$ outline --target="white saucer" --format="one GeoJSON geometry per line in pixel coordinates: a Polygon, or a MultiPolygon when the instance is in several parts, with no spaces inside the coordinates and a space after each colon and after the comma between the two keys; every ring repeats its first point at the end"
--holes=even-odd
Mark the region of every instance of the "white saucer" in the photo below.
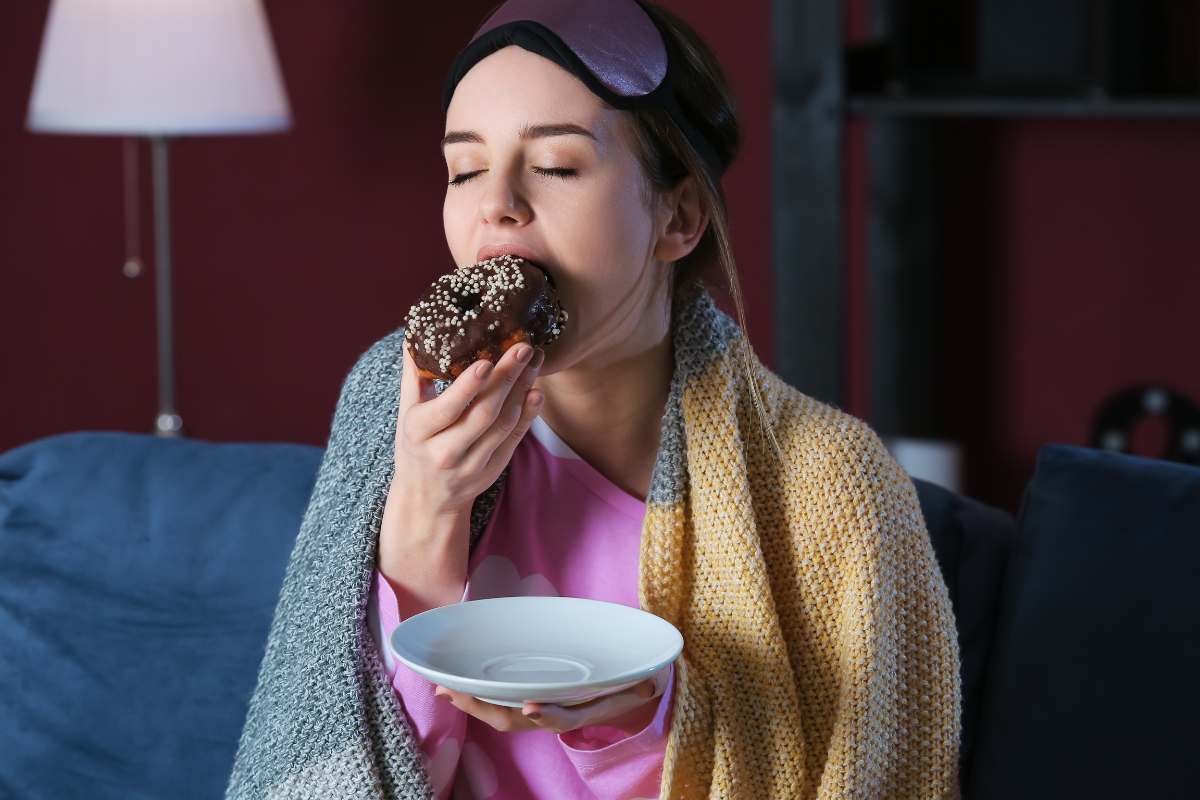
{"type": "Polygon", "coordinates": [[[393,632],[390,641],[395,656],[410,669],[437,684],[494,704],[520,708],[525,701],[574,705],[633,686],[674,661],[683,649],[683,636],[670,622],[640,609],[593,599],[550,596],[516,596],[465,601],[429,610],[403,621],[393,632]]]}

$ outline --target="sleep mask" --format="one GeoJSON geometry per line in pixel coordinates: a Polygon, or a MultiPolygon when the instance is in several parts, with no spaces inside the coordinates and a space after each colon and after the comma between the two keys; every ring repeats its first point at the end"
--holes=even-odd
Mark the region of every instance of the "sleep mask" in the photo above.
{"type": "Polygon", "coordinates": [[[443,111],[447,111],[456,87],[469,70],[482,59],[505,46],[516,45],[547,58],[578,77],[591,91],[611,106],[620,109],[664,108],[699,154],[716,183],[728,165],[713,142],[702,133],[703,126],[692,122],[701,118],[674,92],[671,66],[681,58],[638,0],[507,0],[483,24],[453,62],[443,92],[443,111]]]}

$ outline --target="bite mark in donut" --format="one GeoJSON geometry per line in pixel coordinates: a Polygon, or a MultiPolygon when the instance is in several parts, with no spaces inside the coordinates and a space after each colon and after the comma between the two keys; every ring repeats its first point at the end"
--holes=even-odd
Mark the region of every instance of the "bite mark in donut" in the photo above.
{"type": "Polygon", "coordinates": [[[420,375],[431,380],[451,381],[474,362],[483,359],[496,363],[507,349],[521,342],[543,347],[557,340],[564,329],[568,314],[559,301],[552,277],[538,265],[517,256],[504,255],[457,269],[438,278],[427,293],[410,308],[407,316],[405,335],[420,375]]]}

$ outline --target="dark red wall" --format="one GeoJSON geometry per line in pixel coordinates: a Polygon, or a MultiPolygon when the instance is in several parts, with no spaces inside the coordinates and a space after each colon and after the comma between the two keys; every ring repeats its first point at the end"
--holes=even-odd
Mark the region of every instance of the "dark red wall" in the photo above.
{"type": "MultiPolygon", "coordinates": [[[[436,12],[392,0],[269,0],[266,5],[293,110],[294,130],[282,135],[197,138],[173,143],[171,169],[176,357],[178,407],[190,435],[207,439],[324,443],[341,380],[359,353],[398,324],[415,296],[451,264],[440,223],[445,174],[438,143],[444,127],[440,101],[444,71],[495,0],[439,4],[436,12]]],[[[0,4],[0,173],[0,366],[4,375],[0,406],[0,450],[52,433],[84,429],[150,431],[156,411],[156,368],[149,151],[143,144],[143,251],[148,269],[139,279],[124,278],[121,139],[34,135],[23,127],[48,1],[0,4]]],[[[763,360],[774,363],[769,277],[769,4],[744,3],[734,17],[720,0],[663,3],[685,17],[715,48],[735,89],[745,136],[744,152],[725,179],[752,340],[763,360]]]]}
{"type": "MultiPolygon", "coordinates": [[[[1093,414],[1107,396],[1129,385],[1143,382],[1163,384],[1200,403],[1200,237],[1194,196],[1200,187],[1200,121],[1094,119],[948,123],[943,133],[948,180],[944,239],[948,262],[945,355],[939,400],[948,433],[967,444],[975,494],[1014,506],[1032,469],[1036,450],[1047,441],[1088,445],[1093,414]]],[[[1133,452],[1155,456],[1162,454],[1162,431],[1148,421],[1135,431],[1133,452]]]]}

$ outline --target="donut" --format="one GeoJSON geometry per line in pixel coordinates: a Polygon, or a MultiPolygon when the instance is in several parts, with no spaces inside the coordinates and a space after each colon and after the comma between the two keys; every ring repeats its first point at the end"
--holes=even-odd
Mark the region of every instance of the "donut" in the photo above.
{"type": "Polygon", "coordinates": [[[507,349],[521,342],[543,347],[556,341],[564,330],[568,315],[559,301],[552,277],[541,267],[521,257],[503,255],[443,274],[407,312],[405,336],[420,375],[429,380],[452,381],[475,361],[483,359],[496,363],[507,349]]]}

